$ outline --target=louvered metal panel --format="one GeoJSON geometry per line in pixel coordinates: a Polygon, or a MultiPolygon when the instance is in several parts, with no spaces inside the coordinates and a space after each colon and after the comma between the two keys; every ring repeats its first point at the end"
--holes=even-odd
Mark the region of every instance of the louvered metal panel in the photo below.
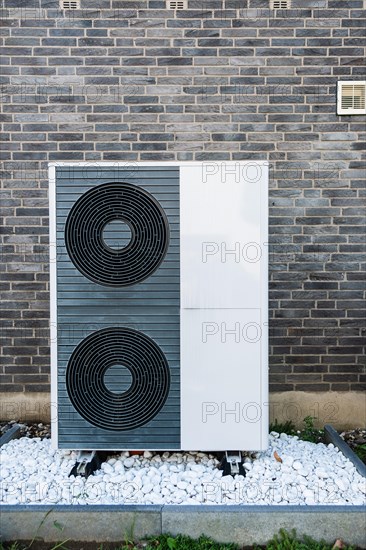
{"type": "Polygon", "coordinates": [[[58,447],[86,449],[129,448],[180,448],[179,329],[179,168],[159,166],[109,168],[66,166],[56,168],[57,281],[58,447]],[[117,374],[118,366],[131,372],[130,387],[120,392],[111,391],[111,369],[117,374]],[[117,218],[127,220],[132,227],[133,243],[119,249],[117,244],[128,236],[125,228],[120,235],[117,227],[105,225],[117,218]]]}

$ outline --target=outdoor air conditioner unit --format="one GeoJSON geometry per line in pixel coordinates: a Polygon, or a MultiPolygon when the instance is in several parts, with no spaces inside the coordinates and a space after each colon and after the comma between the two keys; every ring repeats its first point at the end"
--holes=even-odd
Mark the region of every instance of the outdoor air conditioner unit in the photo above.
{"type": "Polygon", "coordinates": [[[59,448],[105,450],[222,450],[235,449],[259,450],[267,448],[268,428],[268,379],[267,226],[268,166],[266,162],[144,163],[54,163],[50,165],[51,327],[51,385],[53,410],[52,443],[59,448]]]}

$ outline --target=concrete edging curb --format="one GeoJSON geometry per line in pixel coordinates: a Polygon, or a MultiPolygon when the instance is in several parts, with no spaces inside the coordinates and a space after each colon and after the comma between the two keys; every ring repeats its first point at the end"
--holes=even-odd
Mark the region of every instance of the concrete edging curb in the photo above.
{"type": "Polygon", "coordinates": [[[84,541],[109,542],[120,542],[130,538],[140,539],[165,533],[189,535],[196,538],[204,534],[220,542],[232,542],[243,545],[264,544],[283,528],[290,531],[295,528],[298,535],[308,535],[316,539],[332,543],[338,538],[362,548],[366,548],[365,513],[365,506],[333,506],[324,505],[306,506],[210,505],[195,506],[189,505],[63,505],[50,506],[44,505],[22,505],[18,506],[4,505],[1,509],[2,541],[32,539],[35,535],[42,538],[47,542],[56,542],[67,539],[84,541]]]}
{"type": "Polygon", "coordinates": [[[327,443],[331,443],[337,447],[354,465],[359,474],[366,478],[366,466],[361,460],[348,445],[340,436],[336,430],[330,425],[324,425],[325,438],[327,443]]]}
{"type": "Polygon", "coordinates": [[[0,448],[5,444],[9,442],[10,440],[15,439],[20,437],[20,427],[18,424],[14,424],[11,428],[4,433],[0,438],[0,448]]]}

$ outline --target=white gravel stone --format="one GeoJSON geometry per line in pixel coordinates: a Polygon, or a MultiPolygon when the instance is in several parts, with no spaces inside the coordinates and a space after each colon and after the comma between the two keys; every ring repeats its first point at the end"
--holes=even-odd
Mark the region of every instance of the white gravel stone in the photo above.
{"type": "Polygon", "coordinates": [[[51,449],[49,440],[23,438],[11,441],[0,449],[0,459],[2,463],[0,493],[2,503],[15,505],[22,504],[210,504],[310,505],[335,504],[361,505],[366,503],[366,483],[349,460],[332,445],[313,444],[285,434],[271,433],[268,451],[255,453],[245,457],[244,465],[246,476],[222,476],[222,471],[217,469],[218,461],[214,456],[199,452],[173,453],[165,452],[161,455],[146,450],[141,456],[132,456],[126,451],[110,458],[102,464],[101,469],[87,479],[72,476],[68,477],[76,459],[77,453],[51,449]],[[275,450],[282,459],[282,463],[277,462],[273,455],[275,450]]]}
{"type": "Polygon", "coordinates": [[[124,466],[127,468],[131,468],[134,464],[135,461],[133,457],[129,457],[124,460],[124,466]]]}
{"type": "Polygon", "coordinates": [[[103,471],[107,474],[111,474],[115,471],[114,470],[113,466],[108,463],[103,463],[101,467],[103,471]]]}

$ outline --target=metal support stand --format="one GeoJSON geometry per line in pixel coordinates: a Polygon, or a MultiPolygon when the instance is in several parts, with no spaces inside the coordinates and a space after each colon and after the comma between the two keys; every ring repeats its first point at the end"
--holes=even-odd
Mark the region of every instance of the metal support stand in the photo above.
{"type": "Polygon", "coordinates": [[[220,467],[223,471],[223,476],[230,475],[234,476],[239,475],[245,476],[246,474],[243,464],[243,459],[240,451],[226,451],[224,456],[221,462],[220,467]]]}
{"type": "Polygon", "coordinates": [[[102,462],[106,459],[101,454],[96,451],[79,451],[77,459],[69,475],[70,476],[79,476],[87,478],[97,470],[100,469],[102,462]]]}

